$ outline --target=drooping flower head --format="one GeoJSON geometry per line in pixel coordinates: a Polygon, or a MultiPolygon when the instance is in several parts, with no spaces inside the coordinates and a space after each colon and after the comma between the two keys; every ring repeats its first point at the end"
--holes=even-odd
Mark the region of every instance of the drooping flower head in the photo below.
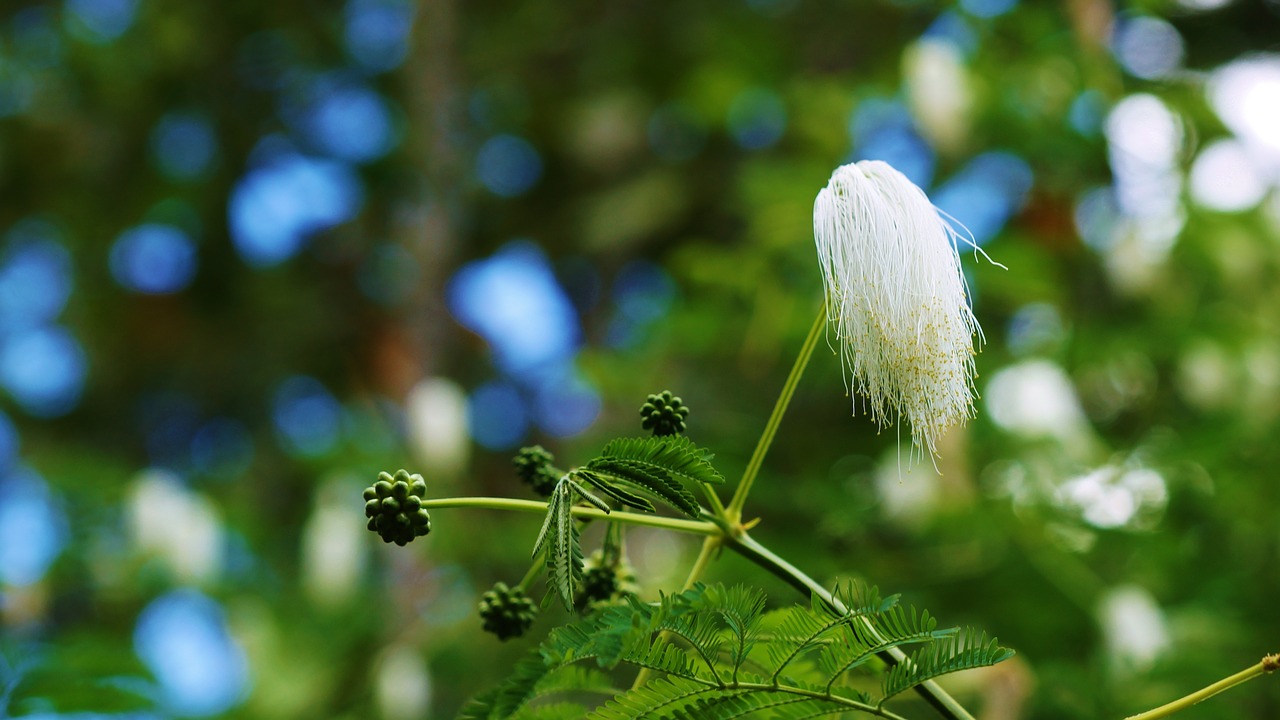
{"type": "Polygon", "coordinates": [[[882,428],[905,416],[915,446],[936,456],[936,442],[944,430],[973,416],[974,336],[982,333],[969,305],[956,242],[965,239],[944,219],[919,187],[884,161],[863,161],[838,167],[816,199],[814,210],[815,241],[827,296],[828,319],[837,336],[842,362],[870,417],[882,428]]]}

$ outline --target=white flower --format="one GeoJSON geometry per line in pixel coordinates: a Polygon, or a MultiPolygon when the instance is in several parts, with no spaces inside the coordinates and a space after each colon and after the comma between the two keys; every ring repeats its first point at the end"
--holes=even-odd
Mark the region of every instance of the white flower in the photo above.
{"type": "Polygon", "coordinates": [[[882,428],[902,416],[909,422],[914,446],[935,456],[937,440],[945,429],[974,416],[974,335],[982,332],[969,306],[955,241],[962,239],[918,187],[892,167],[881,161],[863,161],[838,167],[814,203],[814,232],[827,298],[828,319],[837,334],[842,359],[872,419],[882,428]]]}

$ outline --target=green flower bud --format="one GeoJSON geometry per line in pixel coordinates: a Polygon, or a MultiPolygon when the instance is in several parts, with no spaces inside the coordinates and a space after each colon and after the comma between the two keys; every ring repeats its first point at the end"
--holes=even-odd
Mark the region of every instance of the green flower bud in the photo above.
{"type": "Polygon", "coordinates": [[[520,479],[531,487],[535,493],[542,497],[550,497],[562,473],[551,465],[553,457],[550,453],[540,446],[522,447],[513,460],[513,464],[520,479]]]}
{"type": "Polygon", "coordinates": [[[366,501],[365,511],[369,521],[367,527],[380,535],[385,542],[403,546],[415,538],[429,533],[431,526],[429,513],[421,505],[426,496],[426,484],[421,475],[412,474],[401,468],[394,476],[385,472],[379,473],[378,480],[364,491],[363,496],[366,501]]]}
{"type": "Polygon", "coordinates": [[[484,630],[495,635],[502,641],[523,635],[532,625],[538,612],[536,604],[519,588],[509,588],[505,583],[497,582],[492,589],[484,594],[479,604],[479,610],[484,630]]]}
{"type": "Polygon", "coordinates": [[[604,562],[602,552],[596,551],[585,561],[583,574],[575,601],[575,607],[579,612],[616,602],[636,593],[636,579],[633,571],[625,559],[619,559],[614,566],[604,562]]]}
{"type": "Polygon", "coordinates": [[[658,394],[652,394],[648,396],[647,401],[640,409],[643,429],[651,430],[655,436],[666,436],[686,432],[686,421],[689,411],[680,398],[673,396],[671,392],[665,390],[658,394]]]}

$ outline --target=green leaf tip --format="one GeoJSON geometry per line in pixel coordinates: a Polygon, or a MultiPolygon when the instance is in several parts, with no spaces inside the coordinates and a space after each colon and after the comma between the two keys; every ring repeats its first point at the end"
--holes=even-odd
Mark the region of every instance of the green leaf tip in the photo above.
{"type": "Polygon", "coordinates": [[[909,660],[894,666],[884,678],[882,693],[885,700],[926,681],[947,674],[969,669],[988,666],[1004,661],[1015,654],[1013,650],[999,645],[996,638],[989,638],[986,633],[967,628],[949,634],[923,646],[910,656],[909,660]]]}
{"type": "Polygon", "coordinates": [[[534,558],[545,548],[548,573],[548,590],[556,595],[566,609],[573,610],[576,586],[582,575],[583,557],[580,545],[580,533],[577,522],[571,515],[576,496],[586,497],[581,487],[566,475],[558,483],[549,500],[546,515],[533,549],[534,558]]]}

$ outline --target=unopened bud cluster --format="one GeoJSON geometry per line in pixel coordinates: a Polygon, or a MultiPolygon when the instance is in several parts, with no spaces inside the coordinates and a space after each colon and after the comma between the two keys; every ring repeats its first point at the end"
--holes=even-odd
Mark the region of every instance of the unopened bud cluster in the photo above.
{"type": "Polygon", "coordinates": [[[380,535],[385,542],[404,546],[416,537],[426,535],[431,530],[430,515],[421,505],[426,496],[426,484],[421,475],[413,474],[401,469],[393,476],[385,472],[379,474],[377,482],[364,490],[366,515],[369,519],[367,527],[380,535]]]}
{"type": "Polygon", "coordinates": [[[513,461],[518,477],[532,488],[535,493],[543,497],[550,497],[562,473],[552,466],[553,456],[539,445],[534,446],[521,448],[513,461]]]}
{"type": "Polygon", "coordinates": [[[613,564],[605,563],[602,553],[596,552],[586,560],[575,604],[579,611],[616,602],[636,592],[636,578],[632,569],[625,559],[619,559],[613,564]]]}
{"type": "Polygon", "coordinates": [[[651,430],[655,436],[665,436],[683,433],[686,429],[686,419],[689,414],[689,408],[685,406],[680,398],[675,396],[669,391],[665,390],[658,394],[650,394],[640,410],[643,429],[651,430]]]}
{"type": "Polygon", "coordinates": [[[501,640],[522,636],[532,625],[537,615],[537,607],[521,588],[509,588],[504,582],[497,582],[494,587],[483,595],[479,605],[479,610],[484,630],[495,635],[501,640]]]}

